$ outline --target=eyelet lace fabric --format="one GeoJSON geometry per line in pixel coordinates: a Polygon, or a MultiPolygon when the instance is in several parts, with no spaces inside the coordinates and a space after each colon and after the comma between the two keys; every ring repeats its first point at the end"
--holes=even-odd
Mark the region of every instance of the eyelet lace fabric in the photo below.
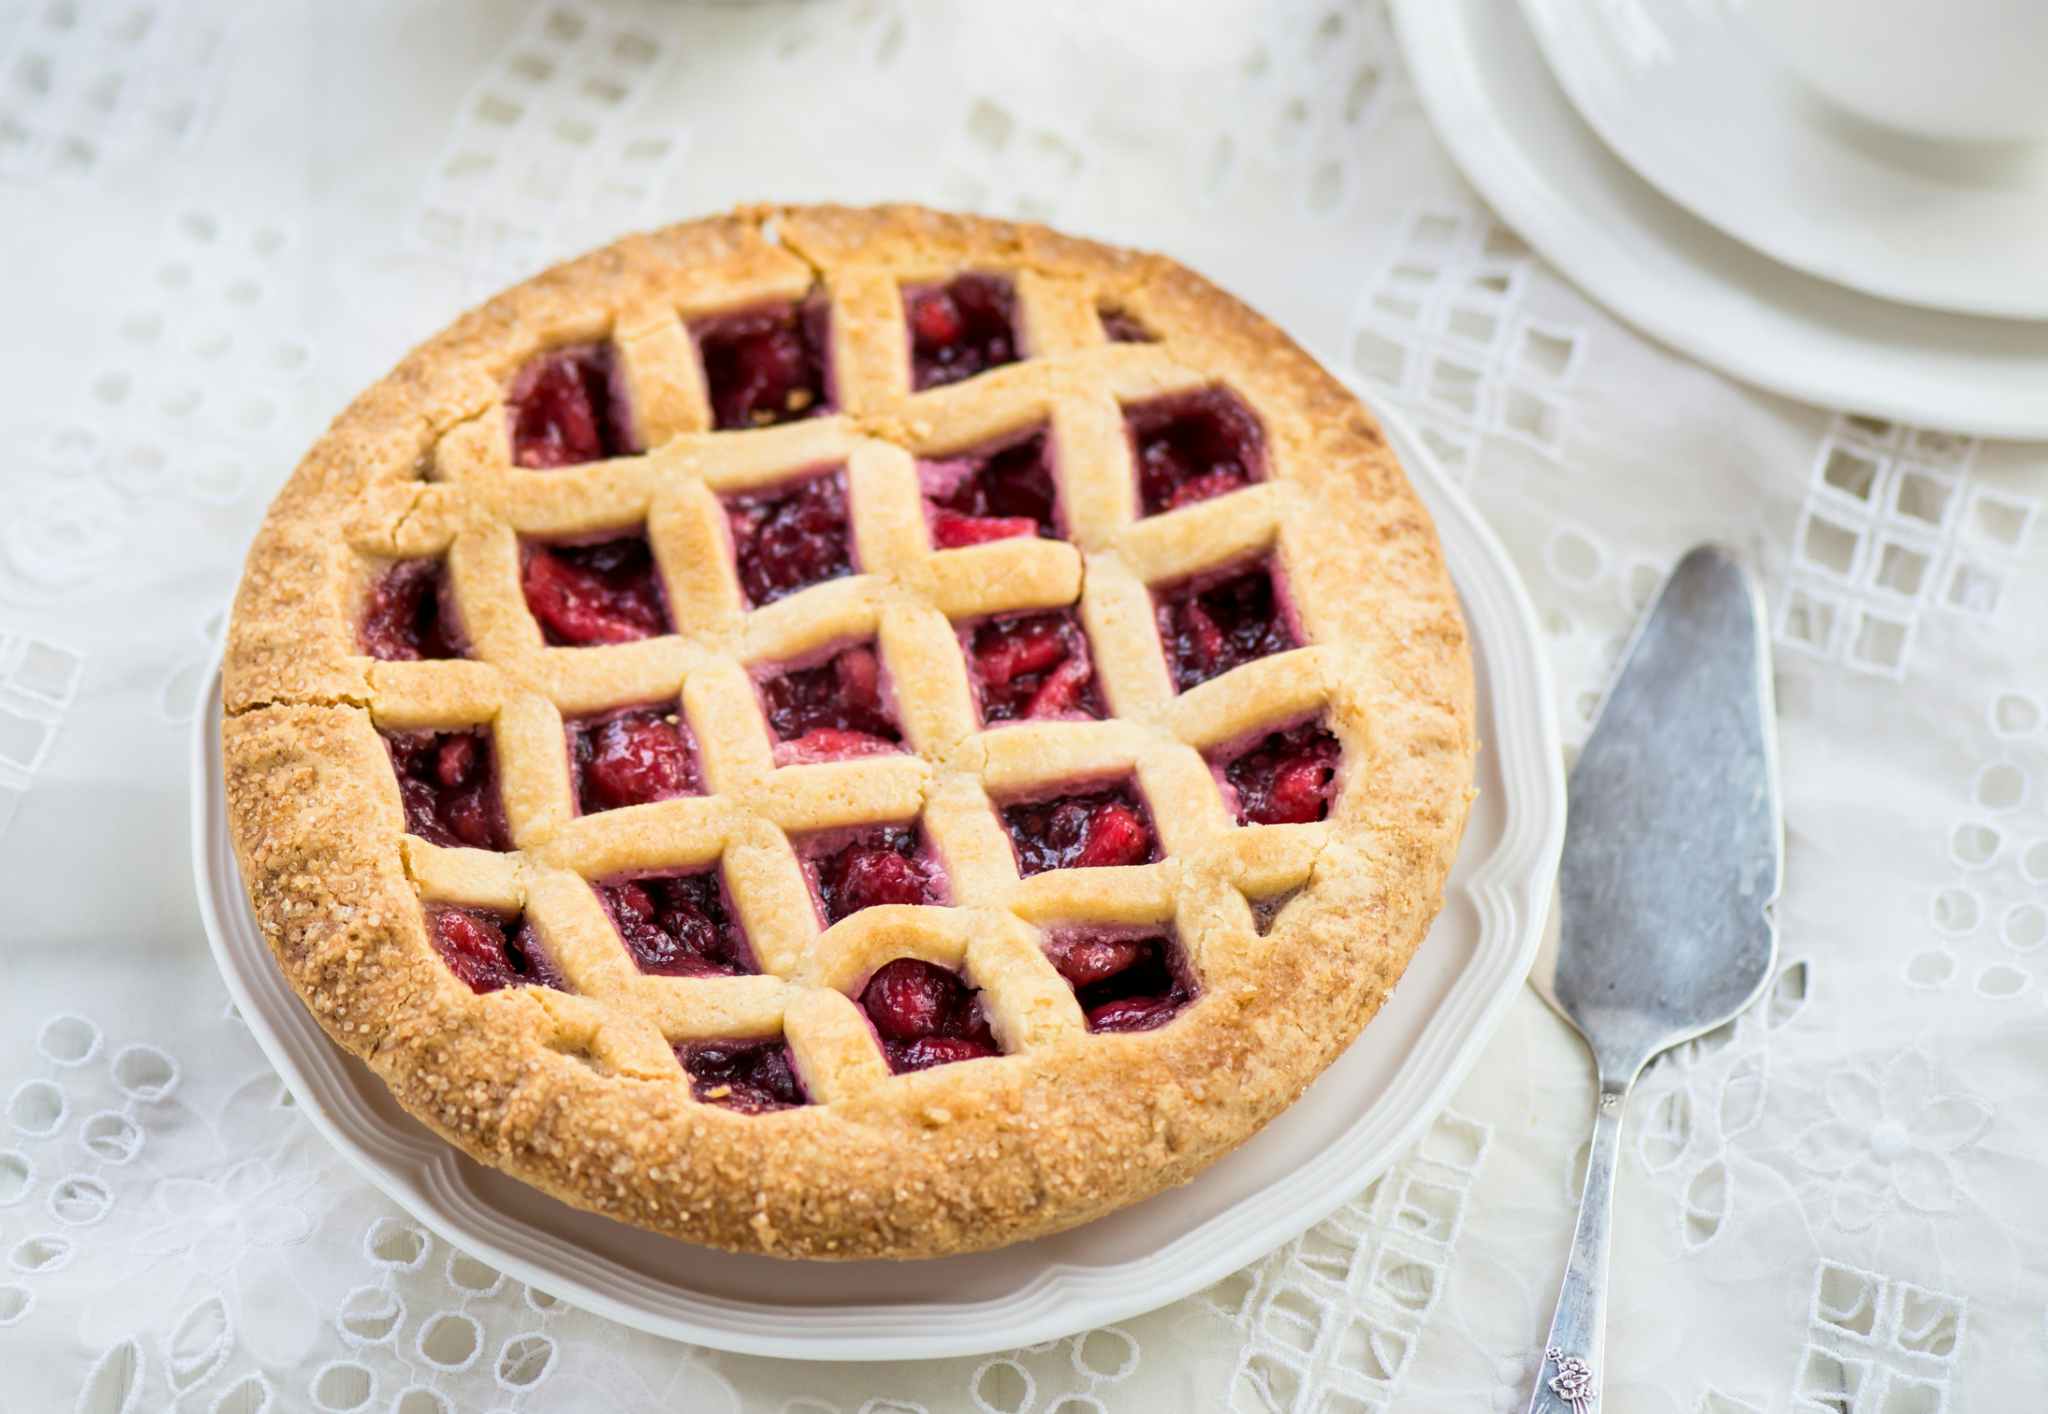
{"type": "Polygon", "coordinates": [[[227,1002],[202,942],[183,851],[187,718],[250,534],[277,481],[351,391],[471,300],[628,227],[787,193],[978,207],[1168,251],[1240,293],[1413,419],[1507,544],[1537,602],[1573,747],[1633,620],[1678,552],[1711,535],[1753,554],[1771,592],[1789,836],[1780,972],[1754,1011],[1656,1063],[1631,1106],[1620,1184],[1605,1406],[1670,1414],[1834,1414],[2031,1407],[2048,1387],[2048,1219],[2048,645],[2047,446],[1990,443],[1795,405],[1736,387],[1649,346],[1577,296],[1467,194],[1412,98],[1383,7],[1371,0],[1230,7],[1194,26],[1164,3],[976,8],[885,0],[700,7],[631,0],[367,7],[297,27],[218,0],[26,0],[0,16],[0,177],[11,193],[5,305],[21,331],[0,420],[11,449],[0,529],[0,883],[9,984],[0,990],[0,1322],[10,1407],[118,1411],[684,1409],[714,1411],[1520,1410],[1529,1394],[1572,1220],[1592,1089],[1584,1052],[1530,993],[1520,996],[1467,1082],[1419,1144],[1330,1220],[1204,1294],[1118,1326],[982,1359],[827,1367],[725,1355],[645,1337],[532,1292],[426,1233],[352,1171],[294,1106],[227,1002]],[[388,117],[370,130],[334,93],[369,95],[388,117]]]}

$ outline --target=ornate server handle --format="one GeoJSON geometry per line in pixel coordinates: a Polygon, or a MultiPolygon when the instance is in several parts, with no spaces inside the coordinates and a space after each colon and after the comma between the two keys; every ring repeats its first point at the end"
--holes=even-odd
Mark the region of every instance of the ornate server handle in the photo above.
{"type": "Polygon", "coordinates": [[[1603,1086],[1595,1119],[1580,1212],[1556,1310],[1527,1414],[1594,1414],[1599,1401],[1604,1360],[1605,1309],[1614,1183],[1626,1089],[1603,1086]]]}

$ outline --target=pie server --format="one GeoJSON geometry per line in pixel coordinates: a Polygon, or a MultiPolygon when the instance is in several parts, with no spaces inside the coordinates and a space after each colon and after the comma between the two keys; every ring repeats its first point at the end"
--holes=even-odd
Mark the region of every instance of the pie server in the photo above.
{"type": "Polygon", "coordinates": [[[1633,639],[1569,779],[1567,829],[1552,925],[1530,979],[1539,992],[1585,1039],[1596,1063],[1598,1098],[1580,1215],[1528,1414],[1589,1414],[1598,1400],[1604,1363],[1605,1296],[1614,1180],[1624,1105],[1639,1072],[1659,1053],[1725,1023],[1752,1003],[1774,972],[1778,940],[1771,906],[1779,891],[1783,853],[1768,637],[1762,597],[1749,571],[1720,546],[1697,546],[1680,561],[1633,639]]]}

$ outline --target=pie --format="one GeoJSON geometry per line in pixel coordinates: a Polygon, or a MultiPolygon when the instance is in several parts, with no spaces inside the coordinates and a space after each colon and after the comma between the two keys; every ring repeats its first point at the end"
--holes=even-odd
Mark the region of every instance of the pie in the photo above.
{"type": "Polygon", "coordinates": [[[1472,792],[1475,711],[1467,635],[1431,524],[1369,412],[1275,327],[1173,261],[1001,222],[908,208],[755,208],[628,238],[518,285],[422,345],[343,413],[285,484],[248,557],[224,668],[226,795],[250,904],[286,976],[330,1036],[373,1068],[407,1110],[466,1152],[568,1202],[660,1233],[728,1249],[806,1258],[917,1257],[985,1249],[1080,1223],[1190,1178],[1292,1103],[1375,1015],[1437,912],[1472,792]]]}

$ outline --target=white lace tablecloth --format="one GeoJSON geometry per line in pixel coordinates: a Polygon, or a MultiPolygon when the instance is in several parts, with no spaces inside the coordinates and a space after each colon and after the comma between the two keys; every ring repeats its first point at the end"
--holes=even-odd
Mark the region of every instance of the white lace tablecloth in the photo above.
{"type": "Polygon", "coordinates": [[[243,5],[232,0],[9,0],[0,13],[0,945],[0,1410],[502,1410],[1079,1411],[1209,1408],[1351,1411],[1520,1410],[1563,1262],[1591,1099],[1587,1060],[1528,992],[1428,1139],[1332,1221],[1205,1294],[1121,1326],[984,1360],[832,1368],[728,1356],[654,1340],[551,1302],[429,1239],[348,1169],[295,1111],[227,1003],[200,932],[186,861],[186,750],[193,693],[247,542],[275,485],[346,397],[468,303],[549,261],[630,228],[762,197],[920,200],[1028,216],[1170,252],[1243,293],[1416,417],[1511,548],[1541,610],[1572,736],[1639,605],[1679,550],[1712,535],[1754,554],[1773,594],[1789,841],[1781,976],[1751,1016],[1656,1066],[1636,1099],[1621,1176],[1606,1409],[1612,1414],[1933,1414],[2042,1408],[2048,1375],[2048,560],[2039,526],[2048,447],[1992,444],[1812,410],[1736,386],[1645,343],[1567,288],[1472,196],[1427,128],[1378,3],[986,5],[850,0],[740,8],[621,2],[243,5]]]}

